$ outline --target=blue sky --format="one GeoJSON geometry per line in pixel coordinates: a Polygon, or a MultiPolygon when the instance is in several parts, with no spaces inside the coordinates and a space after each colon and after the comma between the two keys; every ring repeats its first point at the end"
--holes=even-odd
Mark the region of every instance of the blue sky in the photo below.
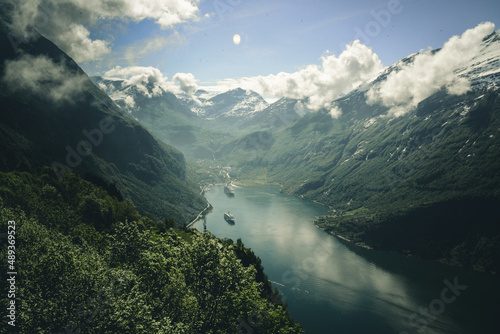
{"type": "MultiPolygon", "coordinates": [[[[408,55],[429,48],[440,48],[453,36],[463,36],[467,30],[474,29],[477,33],[471,34],[460,43],[474,49],[482,40],[477,38],[500,28],[500,0],[494,0],[252,0],[84,0],[17,0],[12,3],[10,28],[14,34],[28,37],[34,27],[72,57],[88,74],[119,78],[134,83],[154,80],[165,89],[192,94],[200,87],[215,92],[239,87],[254,90],[269,99],[276,99],[284,96],[296,98],[319,97],[312,104],[318,108],[325,107],[326,103],[371,79],[386,67],[408,55]],[[241,35],[241,44],[232,43],[234,34],[241,35]]],[[[455,58],[450,52],[447,57],[455,58]]]]}
{"type": "Polygon", "coordinates": [[[324,0],[290,0],[286,1],[258,0],[210,0],[199,3],[199,22],[189,21],[177,25],[170,29],[163,29],[151,19],[146,19],[138,23],[106,22],[91,28],[91,37],[111,36],[113,52],[96,61],[91,61],[80,64],[90,75],[102,74],[113,66],[152,66],[161,70],[166,76],[171,77],[177,72],[192,73],[201,83],[212,83],[222,79],[273,74],[280,72],[293,72],[309,64],[319,64],[321,56],[329,53],[339,55],[348,42],[357,39],[373,49],[385,65],[390,65],[409,54],[429,47],[438,48],[453,35],[458,35],[484,21],[492,21],[499,29],[500,19],[500,0],[404,0],[398,1],[362,0],[346,1],[324,0]],[[143,43],[152,38],[160,38],[167,46],[147,54],[134,53],[129,50],[145,50],[143,43]],[[238,45],[233,44],[232,37],[237,33],[241,35],[243,41],[238,45]],[[124,59],[125,48],[129,54],[124,59]]]}
{"type": "MultiPolygon", "coordinates": [[[[334,118],[342,113],[333,102],[339,97],[377,77],[386,67],[411,54],[421,51],[413,63],[402,66],[388,76],[385,81],[367,92],[368,102],[385,104],[393,115],[400,115],[415,107],[420,101],[439,89],[446,88],[450,94],[463,94],[471,89],[470,81],[458,75],[457,70],[467,64],[471,65],[488,46],[482,41],[500,27],[500,0],[288,0],[64,0],[15,0],[9,12],[11,33],[19,37],[34,37],[32,27],[52,41],[75,60],[88,74],[123,80],[123,86],[134,85],[149,97],[168,91],[189,96],[199,103],[194,93],[199,89],[220,92],[239,87],[259,93],[270,102],[285,97],[303,100],[309,110],[327,109],[334,118]],[[241,44],[233,43],[234,34],[241,35],[241,44]],[[428,49],[443,48],[439,53],[428,53],[428,49]]],[[[43,77],[43,65],[48,60],[23,57],[16,66],[30,68],[43,77]]],[[[53,63],[54,75],[66,72],[53,63]]],[[[111,98],[125,98],[133,105],[131,97],[117,95],[111,98]]],[[[498,53],[496,46],[487,52],[498,53]]]]}

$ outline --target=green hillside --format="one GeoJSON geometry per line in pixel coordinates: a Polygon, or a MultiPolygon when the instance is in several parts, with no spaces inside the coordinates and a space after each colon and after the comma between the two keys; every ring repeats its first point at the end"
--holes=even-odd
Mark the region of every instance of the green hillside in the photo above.
{"type": "Polygon", "coordinates": [[[5,259],[0,266],[3,272],[17,271],[14,296],[0,299],[5,310],[16,302],[15,323],[19,333],[225,333],[251,330],[255,333],[302,333],[301,326],[292,320],[277,290],[273,290],[258,257],[240,241],[222,240],[180,226],[192,220],[207,204],[191,176],[182,153],[159,140],[100,91],[73,61],[53,44],[43,37],[11,46],[8,33],[0,34],[1,56],[0,179],[0,224],[11,248],[2,247],[0,254],[5,259]],[[12,81],[13,73],[20,81],[12,81]]]}
{"type": "Polygon", "coordinates": [[[213,158],[214,152],[218,150],[221,143],[234,138],[228,131],[216,130],[209,126],[207,120],[200,117],[191,111],[187,105],[185,104],[171,92],[162,91],[162,94],[151,96],[146,96],[133,85],[129,86],[124,89],[120,81],[115,81],[96,76],[91,78],[97,86],[108,87],[103,91],[111,94],[113,91],[120,91],[127,96],[133,97],[134,103],[134,108],[129,108],[122,99],[116,101],[123,109],[130,112],[130,117],[135,119],[150,131],[158,138],[164,142],[180,150],[188,157],[195,159],[209,159],[213,158]]]}
{"type": "MultiPolygon", "coordinates": [[[[50,168],[46,167],[36,173],[18,172],[0,172],[0,228],[6,232],[8,224],[14,228],[7,238],[14,248],[10,250],[11,264],[17,271],[14,299],[1,298],[2,308],[7,309],[10,300],[15,300],[16,314],[15,323],[18,333],[57,333],[61,332],[96,333],[232,333],[249,329],[256,333],[301,333],[301,327],[290,318],[286,307],[277,291],[273,291],[258,258],[239,241],[235,244],[230,240],[219,240],[206,233],[202,234],[188,230],[166,228],[165,222],[156,222],[139,214],[131,203],[110,195],[106,190],[80,178],[74,174],[66,174],[60,181],[50,168]]],[[[2,261],[0,267],[4,273],[9,272],[8,261],[2,261]]],[[[2,247],[0,254],[4,259],[8,258],[7,247],[2,247]]]]}
{"type": "Polygon", "coordinates": [[[55,174],[61,176],[64,171],[71,171],[82,176],[92,175],[114,184],[125,197],[131,199],[141,213],[156,219],[162,219],[168,216],[174,217],[178,223],[189,222],[206,206],[206,202],[199,192],[197,186],[188,179],[185,160],[182,153],[158,140],[146,129],[116,106],[106,95],[97,88],[74,62],[53,44],[43,37],[16,46],[18,53],[11,45],[8,34],[2,32],[0,38],[1,52],[0,72],[4,78],[0,92],[0,103],[2,107],[0,122],[0,171],[19,170],[29,171],[40,166],[53,166],[55,174]],[[5,67],[11,63],[36,62],[49,63],[55,70],[64,72],[63,78],[49,77],[49,70],[46,66],[47,78],[34,79],[33,87],[18,87],[14,91],[6,82],[5,67]],[[73,92],[56,99],[52,96],[62,88],[73,92]],[[78,85],[77,87],[66,87],[62,83],[78,85]]]}
{"type": "Polygon", "coordinates": [[[500,267],[498,209],[500,202],[500,90],[477,87],[465,95],[451,96],[443,89],[421,102],[415,110],[406,115],[396,118],[386,117],[387,108],[377,105],[368,105],[363,91],[355,91],[335,101],[344,114],[335,120],[325,111],[308,114],[274,135],[264,136],[257,131],[222,147],[217,154],[241,181],[258,180],[282,184],[284,192],[323,203],[331,208],[332,215],[318,219],[317,224],[326,231],[343,236],[356,243],[380,249],[393,250],[483,270],[498,271],[500,267]]]}

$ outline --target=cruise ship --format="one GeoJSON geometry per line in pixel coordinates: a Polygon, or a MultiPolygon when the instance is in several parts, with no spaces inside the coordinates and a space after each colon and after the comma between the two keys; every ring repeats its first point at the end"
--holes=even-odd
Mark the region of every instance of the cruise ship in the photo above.
{"type": "Polygon", "coordinates": [[[224,219],[229,223],[233,224],[235,223],[235,219],[233,215],[229,212],[225,212],[227,213],[224,213],[224,219]]]}
{"type": "Polygon", "coordinates": [[[224,191],[226,195],[231,197],[234,196],[234,190],[231,184],[232,183],[229,183],[224,186],[224,191]]]}

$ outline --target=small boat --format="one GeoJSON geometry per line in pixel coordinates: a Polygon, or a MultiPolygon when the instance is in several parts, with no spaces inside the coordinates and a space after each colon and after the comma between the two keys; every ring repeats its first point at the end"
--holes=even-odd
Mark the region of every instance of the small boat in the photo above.
{"type": "Polygon", "coordinates": [[[231,214],[229,213],[231,212],[227,212],[225,213],[224,214],[224,219],[229,223],[233,224],[235,223],[235,219],[233,215],[231,214]]]}

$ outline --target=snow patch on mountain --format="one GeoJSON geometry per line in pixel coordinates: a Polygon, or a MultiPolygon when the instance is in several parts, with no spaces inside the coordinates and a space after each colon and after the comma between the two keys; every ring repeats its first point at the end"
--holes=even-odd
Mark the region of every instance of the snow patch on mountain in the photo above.
{"type": "Polygon", "coordinates": [[[197,91],[195,95],[201,103],[200,105],[187,96],[180,96],[180,99],[189,106],[192,112],[204,118],[211,120],[221,118],[249,118],[256,113],[263,110],[268,107],[268,103],[260,95],[255,92],[238,88],[221,93],[211,93],[204,91],[197,91]]]}
{"type": "Polygon", "coordinates": [[[460,77],[464,77],[470,80],[472,86],[486,86],[489,88],[494,88],[499,86],[500,82],[500,35],[497,33],[493,33],[481,43],[481,49],[477,56],[473,57],[470,61],[462,66],[456,72],[460,77]]]}
{"type": "Polygon", "coordinates": [[[399,117],[415,109],[420,102],[435,93],[444,88],[452,95],[462,95],[471,90],[472,80],[474,73],[488,73],[485,68],[490,70],[486,77],[493,83],[492,74],[495,75],[499,65],[497,61],[498,54],[497,45],[498,36],[494,31],[494,23],[486,22],[466,31],[460,36],[454,36],[447,41],[441,49],[422,51],[415,55],[406,58],[386,70],[374,83],[366,93],[368,105],[383,105],[389,108],[388,116],[399,117]],[[461,67],[464,75],[459,75],[461,67]]]}

